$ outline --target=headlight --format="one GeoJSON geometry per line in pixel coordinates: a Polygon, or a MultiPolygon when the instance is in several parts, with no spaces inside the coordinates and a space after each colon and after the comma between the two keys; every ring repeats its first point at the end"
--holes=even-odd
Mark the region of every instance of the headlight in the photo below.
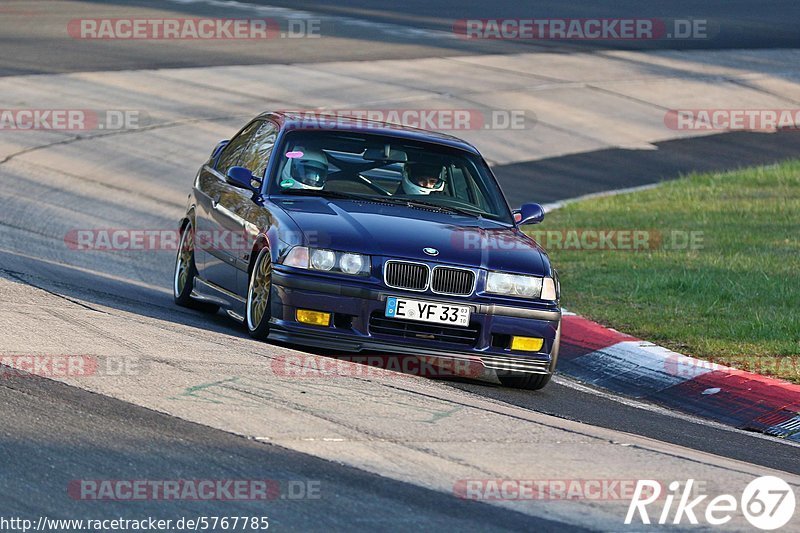
{"type": "Polygon", "coordinates": [[[310,260],[311,268],[318,270],[329,271],[336,265],[336,254],[329,250],[315,250],[311,253],[310,260]]]}
{"type": "Polygon", "coordinates": [[[364,256],[358,254],[346,253],[341,255],[339,262],[340,268],[344,273],[354,275],[362,272],[364,266],[364,256]]]}
{"type": "MultiPolygon", "coordinates": [[[[529,298],[534,298],[545,297],[542,293],[543,283],[543,278],[533,276],[529,276],[510,274],[499,272],[489,272],[487,279],[486,292],[490,293],[529,298]]],[[[549,278],[544,278],[546,280],[553,280],[549,278]]]]}
{"type": "Polygon", "coordinates": [[[302,246],[293,247],[282,261],[283,265],[299,268],[331,272],[338,272],[350,275],[365,275],[369,274],[370,257],[365,255],[347,252],[340,252],[322,249],[315,249],[302,246]]]}
{"type": "Polygon", "coordinates": [[[515,276],[498,272],[492,272],[488,274],[487,287],[486,291],[499,294],[514,294],[514,280],[515,276]]]}

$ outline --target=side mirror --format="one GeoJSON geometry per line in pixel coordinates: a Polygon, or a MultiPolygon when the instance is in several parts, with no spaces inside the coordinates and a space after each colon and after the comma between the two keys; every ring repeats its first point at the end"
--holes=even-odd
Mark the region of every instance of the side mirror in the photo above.
{"type": "Polygon", "coordinates": [[[514,211],[514,219],[517,225],[534,224],[538,224],[544,220],[545,213],[541,205],[537,203],[526,203],[521,206],[519,210],[514,211]]]}
{"type": "Polygon", "coordinates": [[[250,170],[244,167],[238,166],[233,166],[228,169],[227,174],[227,182],[234,186],[255,192],[259,189],[253,185],[252,181],[261,181],[255,178],[250,170]]]}

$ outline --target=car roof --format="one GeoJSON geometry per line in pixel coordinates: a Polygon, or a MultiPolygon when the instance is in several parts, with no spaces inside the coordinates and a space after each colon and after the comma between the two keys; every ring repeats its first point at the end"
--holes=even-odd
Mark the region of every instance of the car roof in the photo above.
{"type": "Polygon", "coordinates": [[[392,123],[375,121],[356,117],[309,112],[264,112],[256,118],[273,120],[285,131],[299,131],[303,130],[355,132],[389,136],[402,139],[434,143],[460,149],[480,156],[477,149],[469,143],[454,136],[392,123]]]}

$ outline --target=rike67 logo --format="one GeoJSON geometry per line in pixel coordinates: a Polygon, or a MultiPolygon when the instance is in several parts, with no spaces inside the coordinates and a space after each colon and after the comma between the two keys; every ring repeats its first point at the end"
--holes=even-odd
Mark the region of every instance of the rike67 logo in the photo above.
{"type": "Polygon", "coordinates": [[[752,527],[767,531],[777,530],[787,525],[794,515],[796,501],[793,489],[786,481],[774,476],[763,476],[752,481],[747,485],[739,498],[729,494],[718,495],[710,499],[708,494],[696,494],[693,479],[688,479],[682,487],[680,481],[674,481],[669,484],[666,494],[660,482],[652,480],[638,480],[624,523],[630,525],[637,519],[643,524],[650,524],[654,522],[660,525],[671,524],[676,525],[688,523],[694,525],[701,524],[700,519],[711,526],[721,526],[729,522],[741,512],[752,527]],[[649,513],[656,511],[653,517],[649,513]]]}

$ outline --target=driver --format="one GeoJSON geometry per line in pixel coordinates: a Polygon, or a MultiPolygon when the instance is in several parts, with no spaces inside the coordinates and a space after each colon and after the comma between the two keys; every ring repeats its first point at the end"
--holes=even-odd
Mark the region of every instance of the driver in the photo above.
{"type": "Polygon", "coordinates": [[[428,195],[433,192],[440,192],[444,190],[445,183],[443,178],[444,168],[440,165],[424,163],[406,163],[405,170],[402,180],[401,187],[404,193],[410,195],[428,195]]]}
{"type": "Polygon", "coordinates": [[[299,189],[321,190],[325,184],[328,172],[328,163],[326,155],[321,150],[307,149],[301,147],[297,147],[288,155],[298,155],[290,159],[284,166],[281,175],[281,183],[292,181],[290,188],[299,189]]]}

